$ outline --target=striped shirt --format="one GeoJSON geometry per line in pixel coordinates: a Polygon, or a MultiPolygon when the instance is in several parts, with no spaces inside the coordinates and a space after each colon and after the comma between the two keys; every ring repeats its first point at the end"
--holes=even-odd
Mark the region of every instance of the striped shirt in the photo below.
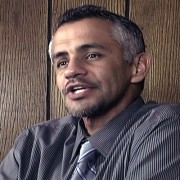
{"type": "Polygon", "coordinates": [[[70,180],[78,159],[80,146],[83,140],[87,138],[91,143],[100,153],[96,161],[96,165],[97,173],[95,179],[98,180],[180,180],[180,105],[173,105],[165,104],[161,105],[153,102],[149,102],[145,104],[143,100],[139,98],[125,110],[112,120],[102,129],[92,136],[88,137],[84,129],[83,121],[79,119],[70,116],[55,120],[50,121],[36,125],[22,133],[17,139],[14,146],[1,164],[0,169],[0,180],[70,180]]]}

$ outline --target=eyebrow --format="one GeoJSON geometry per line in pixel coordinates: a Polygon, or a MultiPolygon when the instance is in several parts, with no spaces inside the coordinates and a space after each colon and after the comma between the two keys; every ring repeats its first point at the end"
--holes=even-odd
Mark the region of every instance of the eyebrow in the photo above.
{"type": "MultiPolygon", "coordinates": [[[[88,44],[84,44],[76,48],[76,51],[82,51],[94,48],[103,49],[101,50],[106,50],[106,47],[100,44],[95,43],[92,43],[88,44]]],[[[56,53],[52,56],[52,60],[54,63],[54,59],[56,59],[62,56],[67,56],[68,54],[68,52],[66,51],[61,51],[56,53]]]]}
{"type": "Polygon", "coordinates": [[[63,52],[58,52],[53,55],[52,56],[52,62],[54,62],[54,60],[62,56],[65,56],[69,54],[65,51],[61,51],[63,52]]]}
{"type": "Polygon", "coordinates": [[[80,51],[89,49],[93,48],[104,49],[105,50],[106,49],[105,46],[104,46],[100,44],[94,43],[90,43],[92,44],[84,44],[78,47],[77,50],[78,51],[80,51]]]}

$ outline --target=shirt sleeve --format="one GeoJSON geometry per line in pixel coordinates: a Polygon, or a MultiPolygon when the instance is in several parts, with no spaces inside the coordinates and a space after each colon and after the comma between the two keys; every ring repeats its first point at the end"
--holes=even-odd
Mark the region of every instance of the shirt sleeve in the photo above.
{"type": "Polygon", "coordinates": [[[3,180],[17,180],[18,169],[18,165],[14,156],[14,149],[13,147],[2,162],[0,166],[0,179],[3,180]]]}
{"type": "Polygon", "coordinates": [[[19,136],[15,142],[14,146],[12,148],[6,156],[0,165],[0,180],[17,180],[18,178],[19,169],[20,153],[20,149],[26,136],[26,133],[24,132],[19,136]]]}
{"type": "MultiPolygon", "coordinates": [[[[133,150],[132,155],[130,159],[128,168],[125,180],[179,180],[180,178],[180,117],[173,118],[175,117],[169,117],[160,122],[153,127],[150,123],[145,125],[147,130],[146,133],[141,133],[145,127],[141,127],[139,130],[139,135],[141,140],[137,140],[133,150]]],[[[150,120],[153,121],[153,119],[150,120]]]]}

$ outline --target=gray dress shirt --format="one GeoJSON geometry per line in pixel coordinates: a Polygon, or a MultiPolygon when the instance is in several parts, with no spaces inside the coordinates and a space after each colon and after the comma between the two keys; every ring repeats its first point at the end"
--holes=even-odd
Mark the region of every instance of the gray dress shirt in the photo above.
{"type": "Polygon", "coordinates": [[[0,180],[70,180],[78,158],[80,145],[84,139],[88,139],[91,143],[100,153],[97,159],[96,164],[97,171],[96,180],[180,180],[180,105],[162,105],[151,102],[145,104],[143,100],[139,98],[125,110],[112,120],[102,129],[93,136],[87,136],[82,120],[71,116],[39,124],[23,132],[17,139],[13,147],[0,166],[0,180]]]}

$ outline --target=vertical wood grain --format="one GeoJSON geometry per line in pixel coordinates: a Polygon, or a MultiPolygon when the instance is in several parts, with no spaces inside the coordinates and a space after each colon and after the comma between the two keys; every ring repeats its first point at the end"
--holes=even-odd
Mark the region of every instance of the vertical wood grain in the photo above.
{"type": "Polygon", "coordinates": [[[84,4],[93,4],[103,6],[110,10],[123,15],[125,14],[140,25],[143,30],[147,44],[147,50],[151,53],[153,60],[152,67],[146,82],[146,86],[143,96],[147,99],[151,99],[162,102],[180,102],[180,78],[179,73],[180,65],[179,61],[180,53],[180,34],[180,15],[179,10],[180,4],[180,0],[148,0],[144,1],[138,0],[38,0],[0,0],[0,91],[0,161],[9,150],[18,134],[27,128],[39,122],[46,120],[46,114],[50,112],[50,119],[67,115],[62,98],[59,91],[56,86],[55,78],[55,74],[52,68],[51,76],[47,76],[51,67],[47,67],[47,48],[49,35],[54,31],[57,18],[63,14],[67,9],[84,4]],[[52,29],[49,28],[48,21],[52,21],[52,29]],[[125,2],[130,2],[130,7],[125,7],[125,2]],[[52,8],[50,13],[48,13],[49,7],[52,8]],[[128,15],[127,9],[131,9],[128,15]],[[52,6],[48,6],[52,1],[52,6]],[[50,90],[50,94],[46,93],[50,90]]]}
{"type": "Polygon", "coordinates": [[[180,103],[180,49],[180,8],[180,0],[157,0],[159,1],[152,0],[148,0],[144,1],[140,0],[131,0],[131,7],[130,18],[135,21],[140,25],[143,30],[147,44],[147,49],[150,53],[153,60],[151,69],[148,78],[146,82],[146,87],[144,93],[145,100],[152,99],[161,102],[165,102],[180,103]]]}
{"type": "Polygon", "coordinates": [[[9,150],[13,144],[16,137],[25,129],[40,121],[44,121],[46,117],[46,68],[47,52],[46,54],[47,46],[47,1],[25,0],[0,0],[0,148],[1,146],[0,155],[0,161],[9,150]]]}
{"type": "MultiPolygon", "coordinates": [[[[67,9],[79,6],[85,4],[92,4],[105,7],[106,8],[114,12],[119,13],[123,15],[125,14],[125,0],[82,0],[60,0],[62,1],[57,0],[53,0],[52,8],[53,6],[52,15],[52,28],[53,28],[52,32],[54,31],[56,24],[57,18],[63,14],[67,9]]],[[[52,96],[51,103],[51,116],[52,120],[54,118],[61,117],[67,114],[67,112],[64,105],[63,100],[58,89],[57,90],[55,79],[56,79],[54,71],[52,71],[52,85],[51,98],[52,96]]]]}

